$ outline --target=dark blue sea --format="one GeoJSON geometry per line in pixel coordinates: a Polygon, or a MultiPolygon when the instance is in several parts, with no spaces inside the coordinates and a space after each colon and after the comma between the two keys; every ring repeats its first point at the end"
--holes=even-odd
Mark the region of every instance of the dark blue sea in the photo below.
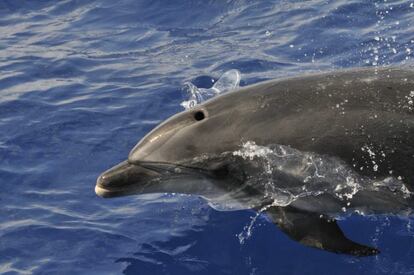
{"type": "Polygon", "coordinates": [[[414,1],[410,0],[307,0],[254,1],[250,0],[102,0],[80,1],[0,0],[0,274],[150,274],[182,275],[190,274],[414,274],[414,220],[410,218],[352,216],[338,222],[351,239],[380,248],[381,255],[361,258],[335,254],[303,246],[291,240],[262,214],[254,224],[251,237],[241,244],[238,237],[256,214],[252,211],[221,212],[213,209],[201,198],[176,194],[160,194],[103,199],[95,196],[94,189],[97,176],[103,171],[126,158],[131,148],[150,130],[169,116],[183,110],[180,103],[187,99],[184,83],[189,82],[206,89],[225,72],[232,69],[241,71],[241,86],[271,79],[313,72],[335,70],[344,68],[391,65],[411,66],[414,49],[414,1]]]}

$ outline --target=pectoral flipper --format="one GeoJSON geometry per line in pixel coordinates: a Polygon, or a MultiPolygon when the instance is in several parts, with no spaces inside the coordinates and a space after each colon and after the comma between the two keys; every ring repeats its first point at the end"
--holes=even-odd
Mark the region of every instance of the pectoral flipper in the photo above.
{"type": "Polygon", "coordinates": [[[346,237],[337,223],[337,221],[333,219],[329,219],[316,213],[308,212],[299,210],[292,207],[272,207],[267,210],[268,215],[274,223],[278,225],[280,229],[292,239],[298,241],[304,245],[332,252],[348,254],[358,256],[369,256],[378,254],[380,252],[375,248],[371,247],[354,242],[346,237]]]}

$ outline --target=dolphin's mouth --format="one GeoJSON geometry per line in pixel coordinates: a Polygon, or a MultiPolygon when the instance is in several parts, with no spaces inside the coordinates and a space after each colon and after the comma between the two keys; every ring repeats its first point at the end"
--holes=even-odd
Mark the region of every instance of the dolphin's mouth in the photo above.
{"type": "Polygon", "coordinates": [[[103,198],[108,198],[121,196],[125,193],[121,191],[116,191],[103,188],[101,185],[97,184],[96,183],[95,189],[95,193],[99,196],[103,198]]]}
{"type": "MultiPolygon", "coordinates": [[[[95,188],[95,191],[97,195],[105,198],[122,196],[146,192],[145,189],[151,186],[162,175],[161,170],[151,169],[149,165],[144,166],[137,164],[132,164],[127,161],[124,161],[104,172],[98,177],[95,188]]],[[[152,166],[156,167],[158,165],[154,164],[152,166]]]]}
{"type": "Polygon", "coordinates": [[[178,165],[174,164],[154,162],[144,162],[131,164],[127,161],[124,161],[104,172],[98,177],[95,188],[95,192],[98,196],[106,198],[123,196],[136,194],[155,193],[164,191],[160,187],[160,181],[167,179],[171,179],[197,175],[207,173],[202,169],[178,165]]]}

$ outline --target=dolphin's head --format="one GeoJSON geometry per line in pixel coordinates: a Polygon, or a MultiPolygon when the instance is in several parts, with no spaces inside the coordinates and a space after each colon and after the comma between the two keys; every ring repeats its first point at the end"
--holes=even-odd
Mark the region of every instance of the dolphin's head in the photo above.
{"type": "Polygon", "coordinates": [[[203,194],[211,187],[212,181],[208,181],[212,176],[208,171],[201,169],[172,164],[151,162],[136,164],[132,164],[127,161],[124,161],[119,164],[102,173],[98,178],[95,188],[96,194],[102,197],[116,197],[137,194],[160,193],[168,192],[171,193],[196,194],[203,194]],[[203,180],[205,184],[200,184],[203,180]]]}
{"type": "Polygon", "coordinates": [[[104,197],[111,197],[135,194],[168,192],[198,194],[205,192],[208,186],[197,186],[195,182],[213,175],[207,167],[203,167],[202,162],[192,160],[202,158],[204,154],[216,154],[222,151],[220,140],[209,140],[212,128],[210,123],[216,124],[220,122],[212,122],[206,107],[200,106],[194,109],[180,113],[171,117],[151,131],[132,149],[127,160],[102,173],[98,178],[95,190],[98,195],[104,197]],[[187,180],[191,178],[192,184],[187,180]]]}
{"type": "Polygon", "coordinates": [[[179,163],[181,163],[186,160],[191,159],[203,153],[208,153],[208,151],[201,151],[204,149],[203,140],[212,136],[208,133],[209,127],[208,126],[211,118],[208,111],[204,106],[199,108],[179,113],[168,119],[149,133],[133,148],[128,157],[128,161],[133,164],[139,164],[143,162],[179,163]]]}

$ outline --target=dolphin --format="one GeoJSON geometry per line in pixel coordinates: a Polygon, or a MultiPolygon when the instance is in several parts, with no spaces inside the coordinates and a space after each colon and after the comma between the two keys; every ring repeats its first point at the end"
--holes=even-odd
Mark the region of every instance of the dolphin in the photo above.
{"type": "Polygon", "coordinates": [[[137,194],[172,192],[202,196],[214,207],[225,210],[250,209],[267,213],[270,220],[292,239],[308,246],[332,252],[361,256],[376,255],[379,249],[349,240],[336,222],[337,218],[355,213],[367,215],[411,215],[413,207],[414,173],[414,72],[408,68],[385,67],[381,68],[362,68],[320,73],[263,82],[223,94],[169,118],[143,137],[131,151],[127,160],[102,173],[97,180],[95,191],[101,197],[113,197],[137,194]]]}

